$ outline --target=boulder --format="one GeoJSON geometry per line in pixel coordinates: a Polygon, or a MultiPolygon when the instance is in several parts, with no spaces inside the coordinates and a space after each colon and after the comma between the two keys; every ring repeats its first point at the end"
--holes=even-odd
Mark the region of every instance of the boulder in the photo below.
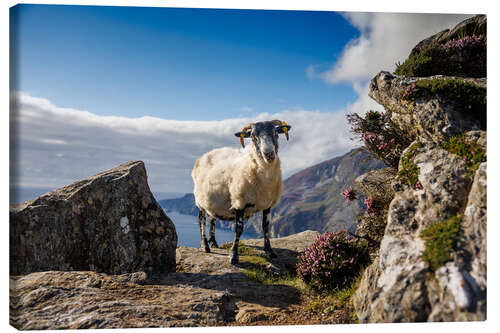
{"type": "Polygon", "coordinates": [[[484,320],[486,316],[485,307],[486,273],[486,169],[485,162],[479,167],[473,180],[459,157],[441,148],[433,142],[425,142],[415,150],[413,162],[420,168],[418,179],[422,185],[420,189],[401,185],[389,207],[385,232],[381,244],[378,258],[367,268],[353,300],[360,322],[398,322],[484,320]],[[433,272],[422,256],[426,246],[422,233],[429,225],[463,214],[462,235],[452,255],[451,260],[433,272]]]}
{"type": "Polygon", "coordinates": [[[174,225],[155,200],[149,188],[144,163],[140,161],[132,161],[45,194],[35,199],[10,208],[10,275],[19,275],[40,271],[59,270],[63,271],[80,270],[88,270],[113,274],[129,273],[138,271],[155,272],[166,272],[175,270],[175,252],[177,244],[177,237],[174,225]]]}
{"type": "MultiPolygon", "coordinates": [[[[469,112],[453,98],[448,98],[442,94],[426,94],[413,100],[402,98],[412,85],[419,81],[433,79],[459,79],[455,77],[435,76],[428,78],[411,78],[394,75],[386,71],[382,71],[371,80],[369,96],[382,105],[391,115],[392,121],[412,138],[421,137],[438,143],[448,139],[452,136],[468,131],[485,129],[485,120],[482,114],[478,115],[474,112],[469,112]]],[[[470,83],[478,88],[486,89],[486,78],[460,78],[461,81],[470,83]]]]}

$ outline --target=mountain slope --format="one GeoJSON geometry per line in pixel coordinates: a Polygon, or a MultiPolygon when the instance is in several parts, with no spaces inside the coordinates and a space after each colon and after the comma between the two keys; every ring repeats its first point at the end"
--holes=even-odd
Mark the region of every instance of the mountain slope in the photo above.
{"type": "MultiPolygon", "coordinates": [[[[271,210],[272,218],[270,225],[270,236],[275,237],[281,237],[297,233],[305,230],[326,231],[333,231],[341,229],[354,230],[356,226],[354,221],[356,213],[363,208],[363,197],[359,198],[357,202],[348,204],[341,194],[343,189],[351,185],[356,177],[368,171],[385,167],[382,162],[373,158],[369,152],[362,148],[356,148],[346,154],[323,162],[303,170],[291,176],[284,181],[284,190],[280,202],[271,210]]],[[[176,199],[162,200],[158,203],[168,212],[173,210],[183,214],[197,215],[198,210],[194,203],[194,196],[187,193],[184,197],[176,199]]],[[[261,214],[258,214],[245,223],[245,230],[261,235],[262,231],[261,222],[261,214]]],[[[218,227],[233,229],[235,224],[225,221],[217,221],[218,227]]]]}

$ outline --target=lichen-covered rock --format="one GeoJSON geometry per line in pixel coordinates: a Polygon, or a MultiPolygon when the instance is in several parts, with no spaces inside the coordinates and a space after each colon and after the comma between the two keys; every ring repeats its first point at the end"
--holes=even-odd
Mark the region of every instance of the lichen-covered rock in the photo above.
{"type": "Polygon", "coordinates": [[[473,182],[467,169],[461,162],[461,158],[441,148],[433,142],[425,142],[415,149],[413,161],[419,168],[418,179],[422,186],[418,188],[407,186],[400,186],[389,208],[387,225],[381,244],[378,258],[368,267],[354,296],[354,303],[360,322],[408,322],[437,320],[446,321],[469,320],[485,320],[486,260],[486,182],[485,163],[479,168],[473,182]],[[464,213],[462,229],[463,235],[449,261],[433,273],[422,255],[427,246],[421,233],[430,225],[464,213]]]}
{"type": "Polygon", "coordinates": [[[434,44],[442,44],[452,39],[459,39],[465,36],[482,35],[486,35],[487,31],[486,26],[487,19],[486,15],[477,15],[461,22],[451,29],[446,29],[438,33],[423,40],[416,45],[411,51],[410,56],[418,53],[422,50],[434,44]]]}
{"type": "Polygon", "coordinates": [[[18,205],[10,208],[10,275],[17,275],[40,271],[57,270],[89,270],[114,274],[128,273],[137,271],[156,272],[166,272],[175,270],[175,251],[177,244],[177,237],[174,225],[155,200],[149,188],[144,164],[140,161],[126,163],[18,205]]]}
{"type": "Polygon", "coordinates": [[[475,174],[474,181],[467,200],[461,226],[463,234],[459,242],[458,249],[454,256],[454,261],[448,263],[436,271],[436,277],[433,281],[431,299],[433,309],[429,316],[429,321],[446,321],[453,317],[456,321],[486,320],[486,205],[486,161],[479,166],[475,174]]]}
{"type": "MultiPolygon", "coordinates": [[[[385,71],[382,71],[371,80],[369,96],[382,105],[385,109],[391,113],[391,119],[412,138],[420,137],[437,142],[441,142],[455,135],[468,131],[485,129],[483,115],[479,115],[475,112],[470,112],[454,98],[448,98],[442,94],[427,94],[415,99],[405,99],[404,96],[412,89],[412,85],[424,80],[435,79],[445,80],[458,78],[438,76],[427,78],[412,78],[397,76],[385,71]]],[[[486,78],[460,78],[461,82],[467,82],[481,89],[486,89],[486,78]]]]}

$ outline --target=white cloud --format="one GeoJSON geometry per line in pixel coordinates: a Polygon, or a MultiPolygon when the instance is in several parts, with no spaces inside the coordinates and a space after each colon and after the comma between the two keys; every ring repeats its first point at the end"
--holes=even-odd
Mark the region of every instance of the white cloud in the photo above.
{"type": "Polygon", "coordinates": [[[233,134],[248,122],[275,119],[282,119],[292,125],[290,141],[280,138],[280,156],[284,174],[289,175],[291,171],[301,169],[346,152],[354,146],[349,137],[344,112],[324,113],[312,111],[285,111],[274,114],[263,113],[256,116],[213,121],[177,121],[150,117],[132,118],[112,116],[100,116],[90,112],[66,108],[59,108],[46,99],[33,97],[24,93],[12,93],[11,98],[11,151],[15,162],[11,167],[11,180],[14,184],[24,186],[59,187],[130,160],[144,160],[147,169],[150,185],[153,191],[192,192],[191,170],[197,157],[214,148],[225,146],[239,147],[239,141],[233,134]]]}
{"type": "Polygon", "coordinates": [[[414,46],[420,41],[447,28],[451,28],[461,21],[472,15],[435,14],[389,13],[344,13],[345,18],[360,31],[360,36],[352,40],[346,45],[340,58],[330,69],[321,73],[321,77],[328,83],[337,83],[341,82],[358,83],[370,79],[381,70],[394,71],[396,61],[404,61],[414,46]]]}

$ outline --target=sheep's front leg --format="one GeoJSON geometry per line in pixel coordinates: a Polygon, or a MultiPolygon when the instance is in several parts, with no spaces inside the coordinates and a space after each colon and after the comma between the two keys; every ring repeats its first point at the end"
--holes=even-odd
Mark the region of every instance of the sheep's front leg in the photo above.
{"type": "Polygon", "coordinates": [[[267,256],[271,258],[275,258],[277,257],[271,247],[269,237],[269,230],[270,212],[270,208],[263,210],[262,229],[263,227],[264,239],[264,250],[267,256]]]}
{"type": "Polygon", "coordinates": [[[243,231],[243,210],[236,210],[236,216],[235,220],[236,224],[235,231],[235,236],[232,247],[231,246],[230,253],[230,260],[233,265],[237,264],[239,260],[238,255],[238,250],[239,240],[241,235],[243,231]]]}
{"type": "Polygon", "coordinates": [[[206,212],[202,209],[200,209],[198,219],[199,226],[201,239],[201,243],[200,247],[204,249],[206,253],[210,253],[210,248],[206,237],[206,233],[205,229],[206,225],[206,212]]]}
{"type": "Polygon", "coordinates": [[[218,245],[215,238],[215,226],[216,220],[215,218],[211,218],[209,226],[209,238],[208,242],[210,246],[210,247],[217,248],[218,248],[218,245]]]}

